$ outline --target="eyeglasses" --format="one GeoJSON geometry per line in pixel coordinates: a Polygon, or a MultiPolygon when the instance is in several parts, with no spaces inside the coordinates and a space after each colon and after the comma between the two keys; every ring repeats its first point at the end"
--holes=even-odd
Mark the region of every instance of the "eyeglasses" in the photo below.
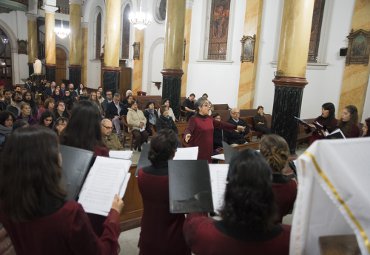
{"type": "Polygon", "coordinates": [[[232,114],[240,114],[240,112],[232,112],[232,114]]]}
{"type": "Polygon", "coordinates": [[[113,129],[113,127],[109,127],[109,126],[102,125],[104,128],[109,129],[113,129]]]}

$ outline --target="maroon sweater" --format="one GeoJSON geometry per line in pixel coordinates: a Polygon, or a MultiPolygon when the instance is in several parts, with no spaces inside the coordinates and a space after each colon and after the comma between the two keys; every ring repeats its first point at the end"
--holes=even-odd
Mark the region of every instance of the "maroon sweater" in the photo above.
{"type": "Polygon", "coordinates": [[[170,255],[174,254],[179,255],[191,255],[190,250],[186,244],[182,230],[185,218],[184,214],[171,214],[169,208],[169,191],[168,168],[165,164],[163,167],[156,168],[152,166],[139,170],[138,177],[138,186],[143,200],[144,210],[141,223],[141,230],[139,242],[140,255],[170,255]]]}
{"type": "Polygon", "coordinates": [[[277,222],[281,223],[284,216],[292,212],[294,204],[296,199],[297,193],[297,184],[295,180],[291,179],[289,179],[283,175],[279,173],[274,173],[273,175],[273,179],[272,188],[274,193],[275,199],[276,204],[278,208],[278,217],[279,217],[277,222]]]}
{"type": "Polygon", "coordinates": [[[188,144],[191,147],[199,146],[199,150],[198,159],[203,160],[208,160],[210,163],[213,150],[213,138],[214,128],[219,128],[225,130],[231,131],[236,129],[236,126],[226,122],[213,120],[215,119],[211,118],[213,117],[200,115],[193,116],[189,119],[188,126],[183,135],[192,134],[188,144]]]}
{"type": "Polygon", "coordinates": [[[118,254],[119,250],[118,238],[120,233],[119,220],[119,214],[116,210],[111,210],[104,224],[104,229],[103,233],[99,238],[95,235],[88,218],[81,205],[73,201],[68,201],[59,210],[49,215],[27,222],[14,223],[4,215],[0,213],[0,219],[11,238],[17,254],[20,255],[25,254],[30,255],[35,254],[39,255],[46,254],[60,255],[71,254],[118,254]]]}
{"type": "Polygon", "coordinates": [[[258,236],[252,233],[246,236],[233,229],[228,229],[222,226],[222,222],[216,221],[201,214],[190,214],[186,219],[184,226],[184,232],[185,238],[193,253],[199,255],[223,255],[227,254],[238,255],[252,254],[255,255],[259,254],[268,255],[289,255],[290,226],[286,225],[276,225],[274,229],[269,233],[263,236],[258,236]]]}

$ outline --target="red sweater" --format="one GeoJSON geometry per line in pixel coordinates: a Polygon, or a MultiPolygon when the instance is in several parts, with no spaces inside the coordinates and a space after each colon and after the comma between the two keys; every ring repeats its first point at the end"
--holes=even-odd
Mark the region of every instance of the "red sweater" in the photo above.
{"type": "Polygon", "coordinates": [[[168,171],[167,166],[160,168],[155,168],[151,166],[143,169],[140,169],[138,175],[138,184],[143,201],[144,209],[141,224],[141,230],[139,242],[140,255],[170,255],[174,254],[179,255],[191,255],[190,250],[187,246],[184,238],[182,229],[185,218],[184,214],[171,214],[169,211],[169,182],[167,173],[168,171]]]}
{"type": "Polygon", "coordinates": [[[192,147],[198,146],[199,148],[198,159],[203,160],[208,160],[210,163],[213,150],[213,138],[214,128],[218,128],[231,131],[237,128],[236,126],[226,122],[220,121],[215,121],[212,117],[208,116],[197,115],[189,118],[188,126],[183,135],[190,134],[192,135],[188,143],[189,146],[192,147]]]}
{"type": "Polygon", "coordinates": [[[81,205],[73,201],[68,201],[59,210],[49,215],[27,222],[21,222],[15,223],[0,213],[0,219],[11,238],[16,251],[17,255],[25,254],[30,255],[35,254],[39,255],[46,254],[60,255],[73,254],[118,254],[119,250],[118,238],[120,233],[119,220],[119,214],[116,210],[111,210],[104,224],[104,229],[103,233],[99,238],[95,235],[88,218],[81,205]]]}
{"type": "Polygon", "coordinates": [[[279,217],[277,221],[281,223],[284,216],[292,212],[294,204],[296,199],[297,193],[297,183],[295,180],[291,179],[287,179],[283,175],[278,173],[274,173],[273,178],[272,189],[274,193],[276,204],[278,208],[279,217]]]}
{"type": "Polygon", "coordinates": [[[219,222],[200,214],[191,214],[185,219],[184,230],[185,238],[193,253],[199,255],[223,255],[227,254],[234,255],[244,255],[248,254],[253,255],[289,255],[290,226],[286,225],[277,225],[273,233],[270,233],[268,237],[263,237],[259,240],[249,240],[233,237],[228,234],[219,227],[219,222]]]}

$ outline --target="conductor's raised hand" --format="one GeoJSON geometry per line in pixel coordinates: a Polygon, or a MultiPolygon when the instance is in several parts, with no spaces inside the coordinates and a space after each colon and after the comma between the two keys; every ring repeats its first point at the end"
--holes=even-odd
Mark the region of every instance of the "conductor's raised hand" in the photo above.
{"type": "Polygon", "coordinates": [[[191,134],[186,134],[185,137],[185,139],[184,139],[186,143],[188,143],[191,137],[191,134]]]}
{"type": "Polygon", "coordinates": [[[112,207],[111,208],[115,210],[119,213],[121,213],[122,210],[124,206],[124,203],[122,199],[116,194],[114,198],[112,203],[112,207]]]}

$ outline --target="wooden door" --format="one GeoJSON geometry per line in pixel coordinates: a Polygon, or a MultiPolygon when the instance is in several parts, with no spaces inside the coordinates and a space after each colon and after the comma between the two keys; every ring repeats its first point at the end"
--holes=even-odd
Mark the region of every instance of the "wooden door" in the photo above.
{"type": "Polygon", "coordinates": [[[127,90],[131,90],[132,86],[131,87],[132,79],[132,68],[128,67],[126,67],[125,62],[126,61],[120,61],[120,66],[121,70],[120,74],[119,93],[120,93],[122,98],[125,98],[125,94],[127,90]]]}
{"type": "Polygon", "coordinates": [[[58,86],[61,82],[66,79],[66,65],[67,55],[63,48],[57,47],[56,50],[56,75],[55,80],[58,86]]]}

